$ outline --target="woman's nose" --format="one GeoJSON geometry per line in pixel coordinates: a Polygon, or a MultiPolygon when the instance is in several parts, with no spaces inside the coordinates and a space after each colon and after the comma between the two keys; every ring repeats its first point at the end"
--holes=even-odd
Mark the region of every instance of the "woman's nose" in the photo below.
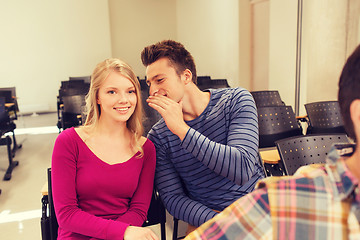
{"type": "Polygon", "coordinates": [[[124,103],[128,102],[128,97],[125,93],[121,93],[119,94],[118,95],[118,103],[124,103]]]}

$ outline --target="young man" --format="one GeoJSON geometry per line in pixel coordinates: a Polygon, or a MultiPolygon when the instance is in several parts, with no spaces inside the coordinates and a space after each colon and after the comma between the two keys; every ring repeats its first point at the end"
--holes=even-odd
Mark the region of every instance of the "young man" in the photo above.
{"type": "Polygon", "coordinates": [[[161,197],[168,211],[174,216],[194,226],[198,226],[213,217],[236,200],[252,191],[256,182],[265,176],[258,158],[258,134],[257,113],[254,101],[250,93],[242,88],[212,89],[203,92],[196,86],[196,70],[193,58],[183,45],[171,40],[166,40],[144,48],[141,54],[141,59],[146,68],[146,74],[150,95],[147,101],[150,106],[160,113],[162,117],[149,133],[148,138],[155,144],[157,156],[156,176],[155,181],[161,197]]]}
{"type": "MultiPolygon", "coordinates": [[[[328,155],[327,163],[322,166],[310,166],[302,167],[293,177],[277,178],[272,177],[259,182],[258,188],[251,193],[235,202],[214,218],[204,224],[186,238],[187,240],[202,239],[305,239],[360,239],[360,190],[358,185],[360,177],[360,144],[337,144],[328,155]]],[[[355,140],[360,138],[360,45],[348,59],[343,69],[339,83],[338,99],[348,136],[355,140]]]]}

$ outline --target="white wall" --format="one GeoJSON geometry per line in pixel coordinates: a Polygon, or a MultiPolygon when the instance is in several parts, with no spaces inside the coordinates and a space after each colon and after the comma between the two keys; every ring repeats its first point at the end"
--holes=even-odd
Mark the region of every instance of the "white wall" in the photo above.
{"type": "Polygon", "coordinates": [[[145,67],[142,65],[140,57],[141,52],[145,46],[152,44],[165,39],[177,40],[176,27],[176,1],[172,0],[116,0],[109,0],[109,6],[111,30],[112,54],[113,57],[117,57],[125,61],[132,66],[136,74],[142,78],[145,76],[145,67]]]}
{"type": "MultiPolygon", "coordinates": [[[[358,0],[337,1],[319,0],[315,1],[304,1],[303,10],[303,35],[301,83],[301,98],[300,107],[306,103],[320,101],[337,100],[338,84],[339,78],[344,64],[348,56],[360,42],[360,38],[357,36],[359,32],[360,14],[360,4],[358,0]]],[[[301,108],[302,112],[305,112],[304,106],[301,108]]]]}
{"type": "Polygon", "coordinates": [[[252,13],[251,20],[252,29],[251,34],[251,38],[253,42],[252,46],[251,69],[251,91],[260,91],[269,89],[269,51],[270,43],[269,45],[270,13],[270,1],[266,0],[262,1],[252,1],[251,12],[252,13]]]}
{"type": "Polygon", "coordinates": [[[131,1],[123,0],[109,0],[109,4],[111,24],[112,55],[123,59],[129,63],[134,69],[137,75],[143,78],[145,75],[145,68],[141,65],[140,54],[143,48],[148,45],[166,39],[172,39],[183,43],[193,56],[195,60],[198,75],[209,75],[213,78],[226,78],[231,86],[240,86],[239,75],[239,9],[237,0],[229,0],[225,1],[219,0],[170,0],[135,0],[131,1]]]}
{"type": "Polygon", "coordinates": [[[251,2],[248,0],[239,0],[239,31],[238,29],[239,35],[239,67],[238,65],[239,71],[239,84],[243,87],[249,90],[251,89],[251,72],[252,66],[250,61],[251,57],[251,49],[252,45],[251,40],[251,2]]]}
{"type": "Polygon", "coordinates": [[[239,76],[239,0],[232,0],[176,0],[177,22],[177,40],[183,43],[193,56],[197,67],[197,72],[198,76],[205,75],[210,75],[213,79],[220,78],[226,78],[230,86],[234,87],[248,85],[248,79],[243,84],[239,76]]]}
{"type": "MultiPolygon", "coordinates": [[[[96,63],[108,57],[119,57],[128,62],[140,77],[144,77],[145,69],[141,64],[140,53],[144,46],[166,39],[173,39],[182,42],[194,56],[197,65],[198,75],[209,75],[214,78],[227,78],[231,86],[242,86],[250,90],[251,48],[251,10],[250,3],[263,0],[134,0],[110,0],[106,1],[90,0],[63,1],[39,0],[0,1],[0,33],[2,37],[0,43],[0,87],[16,87],[21,112],[44,111],[56,111],[56,97],[61,81],[71,76],[90,75],[96,63]]],[[[334,85],[346,57],[360,39],[360,18],[358,12],[346,18],[342,7],[347,4],[337,1],[320,0],[315,2],[304,1],[304,27],[301,97],[302,103],[313,100],[336,97],[336,86],[328,91],[322,91],[324,85],[334,85]],[[342,47],[345,27],[349,28],[346,50],[342,47]],[[316,85],[309,86],[314,80],[316,85]]],[[[278,89],[286,104],[294,105],[296,44],[296,30],[297,0],[269,0],[269,78],[264,86],[270,89],[278,89]]],[[[359,3],[355,0],[350,0],[351,13],[359,3]]],[[[258,72],[259,77],[264,73],[258,72]]]]}
{"type": "Polygon", "coordinates": [[[296,56],[297,17],[297,0],[270,0],[270,10],[269,17],[270,15],[269,44],[269,89],[274,90],[278,90],[283,101],[288,105],[292,105],[294,109],[295,101],[295,90],[296,56]]]}
{"type": "Polygon", "coordinates": [[[12,1],[0,1],[0,32],[1,36],[0,47],[0,87],[16,87],[20,112],[56,111],[56,98],[61,81],[66,79],[70,76],[77,76],[90,75],[96,63],[111,56],[109,15],[107,1],[87,0],[63,0],[59,1],[43,0],[16,0],[12,1]]]}

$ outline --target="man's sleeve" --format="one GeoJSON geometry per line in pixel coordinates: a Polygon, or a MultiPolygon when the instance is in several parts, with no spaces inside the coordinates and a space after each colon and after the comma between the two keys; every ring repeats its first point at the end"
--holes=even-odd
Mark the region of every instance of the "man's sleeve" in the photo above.
{"type": "MultiPolygon", "coordinates": [[[[221,144],[211,140],[207,137],[194,129],[190,128],[182,142],[182,147],[191,153],[206,166],[217,174],[227,178],[231,181],[238,185],[243,185],[254,175],[255,165],[258,161],[258,121],[255,103],[250,93],[244,89],[238,89],[233,95],[228,108],[229,126],[229,130],[227,134],[227,144],[221,144]]],[[[214,126],[216,125],[216,121],[214,121],[214,126]]]]}
{"type": "Polygon", "coordinates": [[[186,193],[180,177],[176,171],[171,161],[167,157],[167,155],[157,136],[150,130],[148,137],[154,144],[156,148],[156,159],[155,183],[158,189],[161,198],[166,208],[171,215],[194,226],[199,226],[203,223],[212,218],[217,214],[213,210],[202,204],[189,198],[186,193]]]}
{"type": "Polygon", "coordinates": [[[273,234],[271,218],[269,208],[269,204],[267,192],[265,189],[259,189],[241,198],[232,204],[219,214],[202,225],[186,237],[185,240],[206,239],[251,239],[271,239],[273,234]]]}

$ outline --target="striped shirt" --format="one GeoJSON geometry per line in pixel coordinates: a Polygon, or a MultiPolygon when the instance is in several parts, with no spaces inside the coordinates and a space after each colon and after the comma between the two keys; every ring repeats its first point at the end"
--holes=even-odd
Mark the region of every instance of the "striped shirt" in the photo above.
{"type": "Polygon", "coordinates": [[[340,157],[334,148],[328,155],[327,164],[306,166],[301,168],[291,177],[275,177],[267,178],[259,182],[256,190],[232,204],[221,213],[201,226],[185,238],[186,240],[205,239],[219,239],[223,240],[230,239],[277,239],[281,240],[318,239],[331,240],[354,239],[360,239],[360,194],[358,181],[347,168],[344,157],[340,157]]]}
{"type": "Polygon", "coordinates": [[[197,227],[217,214],[214,210],[221,211],[239,198],[252,191],[257,181],[265,176],[258,158],[258,134],[257,113],[254,101],[251,95],[247,90],[240,88],[228,88],[223,89],[210,90],[211,97],[208,105],[200,116],[193,120],[185,122],[191,127],[182,141],[168,129],[163,119],[154,125],[148,136],[156,147],[157,161],[155,182],[165,206],[170,214],[197,227]]]}

